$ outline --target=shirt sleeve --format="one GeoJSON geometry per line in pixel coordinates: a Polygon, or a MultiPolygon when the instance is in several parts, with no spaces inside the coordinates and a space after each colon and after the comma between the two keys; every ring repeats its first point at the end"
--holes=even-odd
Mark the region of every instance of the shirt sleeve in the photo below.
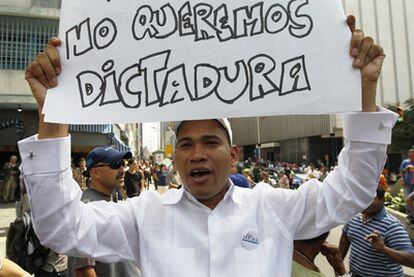
{"type": "Polygon", "coordinates": [[[396,222],[389,227],[386,234],[385,235],[384,241],[387,246],[395,250],[406,251],[412,253],[414,253],[414,249],[413,247],[410,239],[407,232],[400,222],[396,222]]]}
{"type": "Polygon", "coordinates": [[[27,188],[32,213],[34,228],[42,244],[59,253],[77,257],[92,257],[103,262],[114,262],[122,260],[129,260],[138,262],[139,256],[139,233],[137,219],[142,201],[137,198],[116,203],[112,202],[100,201],[85,203],[81,202],[82,193],[78,185],[72,177],[72,172],[70,164],[70,137],[40,140],[34,136],[19,142],[19,148],[23,163],[23,170],[24,178],[27,188]]]}
{"type": "Polygon", "coordinates": [[[315,179],[310,180],[299,187],[298,191],[286,190],[276,190],[266,195],[266,201],[270,202],[276,215],[282,222],[294,239],[308,239],[316,237],[338,225],[346,223],[354,216],[367,207],[375,196],[379,178],[386,159],[386,149],[391,140],[392,129],[396,121],[396,114],[381,108],[379,112],[365,113],[353,113],[344,115],[344,130],[345,144],[339,156],[338,165],[325,179],[322,183],[315,179]]]}

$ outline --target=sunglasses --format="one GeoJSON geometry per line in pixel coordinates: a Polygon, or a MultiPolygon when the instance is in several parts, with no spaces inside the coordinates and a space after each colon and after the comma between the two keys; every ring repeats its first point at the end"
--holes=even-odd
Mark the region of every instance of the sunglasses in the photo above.
{"type": "Polygon", "coordinates": [[[117,162],[116,163],[108,164],[101,164],[93,166],[92,168],[94,168],[106,166],[110,167],[112,169],[116,170],[120,168],[121,167],[125,167],[126,165],[125,161],[123,160],[117,162]]]}

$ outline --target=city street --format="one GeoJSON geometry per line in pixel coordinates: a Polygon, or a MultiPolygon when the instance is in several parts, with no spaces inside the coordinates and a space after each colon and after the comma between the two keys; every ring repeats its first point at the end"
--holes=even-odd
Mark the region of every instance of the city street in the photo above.
{"type": "MultiPolygon", "coordinates": [[[[14,204],[0,204],[0,250],[2,255],[5,256],[5,252],[6,236],[9,225],[15,218],[15,209],[14,204]]],[[[330,276],[334,276],[334,273],[332,269],[329,264],[323,256],[319,255],[316,260],[316,263],[324,274],[328,277],[330,276]]],[[[341,233],[341,227],[337,227],[331,231],[327,241],[334,245],[338,245],[341,233]]],[[[414,276],[414,269],[405,268],[405,276],[414,276]]],[[[346,258],[345,264],[348,265],[348,258],[346,258]]]]}

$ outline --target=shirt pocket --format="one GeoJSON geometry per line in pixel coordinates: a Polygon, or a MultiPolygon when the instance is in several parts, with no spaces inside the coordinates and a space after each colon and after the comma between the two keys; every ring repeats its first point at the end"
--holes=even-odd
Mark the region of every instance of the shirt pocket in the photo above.
{"type": "Polygon", "coordinates": [[[191,248],[187,248],[167,247],[158,245],[154,246],[149,246],[149,251],[147,267],[146,273],[144,269],[144,272],[143,276],[152,277],[195,277],[195,250],[191,248]]]}
{"type": "Polygon", "coordinates": [[[254,277],[266,276],[270,276],[267,268],[266,267],[266,260],[272,257],[271,253],[275,251],[275,243],[273,238],[267,238],[259,244],[259,246],[255,249],[249,250],[242,247],[235,248],[235,257],[237,269],[237,277],[249,277],[256,276],[254,277]]]}

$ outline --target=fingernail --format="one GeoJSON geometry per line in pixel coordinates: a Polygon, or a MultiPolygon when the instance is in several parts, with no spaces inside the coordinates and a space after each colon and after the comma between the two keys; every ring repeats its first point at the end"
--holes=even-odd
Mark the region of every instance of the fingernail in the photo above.
{"type": "Polygon", "coordinates": [[[351,56],[356,57],[357,56],[359,51],[358,50],[357,48],[353,48],[351,52],[351,56]]]}
{"type": "Polygon", "coordinates": [[[55,71],[56,71],[56,74],[60,74],[61,72],[61,70],[58,66],[55,71]]]}
{"type": "Polygon", "coordinates": [[[353,64],[355,66],[360,66],[361,60],[360,59],[356,59],[353,64]]]}
{"type": "Polygon", "coordinates": [[[56,78],[53,78],[52,80],[52,84],[53,86],[57,86],[58,84],[58,82],[56,78]]]}

